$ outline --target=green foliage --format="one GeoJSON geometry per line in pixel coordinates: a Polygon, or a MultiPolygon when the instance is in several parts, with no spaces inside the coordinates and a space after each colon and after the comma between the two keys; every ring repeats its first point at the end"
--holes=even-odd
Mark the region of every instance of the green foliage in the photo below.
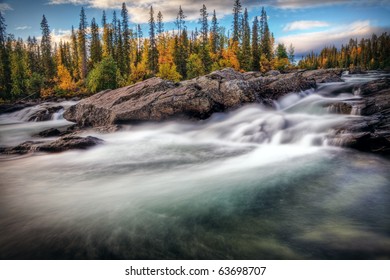
{"type": "Polygon", "coordinates": [[[118,70],[116,62],[114,61],[112,57],[106,57],[101,62],[97,63],[93,69],[89,74],[87,80],[87,88],[93,93],[95,93],[107,89],[113,89],[117,88],[117,70],[118,70]]]}
{"type": "Polygon", "coordinates": [[[205,74],[205,69],[202,61],[199,55],[197,54],[191,54],[188,60],[187,67],[187,71],[188,79],[191,79],[205,74]]]}

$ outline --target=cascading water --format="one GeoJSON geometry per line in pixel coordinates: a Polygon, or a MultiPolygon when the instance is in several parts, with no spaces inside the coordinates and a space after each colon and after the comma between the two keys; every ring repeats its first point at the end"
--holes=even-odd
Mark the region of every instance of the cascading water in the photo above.
{"type": "MultiPolygon", "coordinates": [[[[334,126],[356,116],[329,113],[329,106],[340,101],[359,101],[352,91],[354,80],[343,83],[323,84],[317,89],[288,95],[276,103],[277,110],[267,109],[257,105],[251,105],[232,112],[215,114],[208,120],[196,122],[169,122],[129,126],[120,132],[100,135],[88,130],[84,135],[93,135],[105,140],[105,144],[87,151],[73,151],[54,155],[42,154],[16,159],[4,158],[0,163],[0,258],[7,259],[74,259],[339,259],[381,259],[390,257],[390,215],[389,211],[390,189],[389,161],[380,157],[326,145],[326,133],[334,126]]],[[[2,115],[0,130],[0,145],[9,145],[32,139],[43,123],[25,123],[2,115]]],[[[70,124],[58,117],[48,123],[52,127],[61,127],[70,124]]]]}

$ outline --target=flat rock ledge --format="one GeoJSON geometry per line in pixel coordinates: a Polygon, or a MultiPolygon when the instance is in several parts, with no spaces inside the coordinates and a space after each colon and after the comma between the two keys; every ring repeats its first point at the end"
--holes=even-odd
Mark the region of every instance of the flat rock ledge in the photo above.
{"type": "Polygon", "coordinates": [[[75,149],[78,150],[85,150],[92,147],[103,143],[104,141],[98,138],[90,136],[86,137],[72,136],[65,136],[51,142],[37,141],[28,141],[20,144],[14,147],[0,147],[0,153],[8,155],[17,154],[21,155],[31,153],[38,152],[57,153],[75,149]]]}
{"type": "Polygon", "coordinates": [[[146,121],[161,121],[171,118],[200,119],[206,119],[216,112],[220,112],[240,107],[249,103],[258,103],[267,106],[273,106],[273,101],[290,92],[297,92],[316,87],[317,82],[341,81],[342,69],[334,69],[305,71],[283,74],[275,72],[265,76],[258,72],[241,73],[229,68],[190,80],[177,83],[170,82],[159,78],[152,78],[134,85],[114,90],[106,90],[81,101],[65,111],[64,118],[75,123],[81,127],[97,127],[146,121]]]}

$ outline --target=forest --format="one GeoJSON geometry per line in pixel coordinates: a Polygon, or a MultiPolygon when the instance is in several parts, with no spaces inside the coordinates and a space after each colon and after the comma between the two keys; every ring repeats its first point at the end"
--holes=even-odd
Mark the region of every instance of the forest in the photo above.
{"type": "Polygon", "coordinates": [[[148,17],[148,34],[143,34],[140,24],[130,29],[127,6],[124,2],[119,16],[114,10],[111,23],[107,21],[107,14],[103,11],[100,26],[95,18],[88,22],[85,9],[81,8],[79,25],[76,30],[73,26],[70,41],[62,41],[57,44],[52,40],[48,21],[44,14],[40,23],[42,34],[41,40],[29,36],[26,41],[7,33],[5,19],[0,12],[0,101],[55,96],[89,95],[105,89],[113,89],[135,83],[155,76],[176,82],[206,74],[219,69],[230,67],[240,71],[260,71],[264,73],[273,69],[284,71],[299,68],[307,69],[332,68],[386,69],[390,67],[390,38],[387,32],[378,37],[374,33],[370,39],[351,39],[348,44],[338,49],[334,46],[324,48],[319,54],[311,53],[296,63],[293,45],[275,44],[275,38],[268,25],[267,13],[263,7],[259,16],[254,17],[253,23],[249,21],[247,8],[243,8],[240,0],[235,0],[233,7],[233,20],[231,30],[219,25],[216,11],[209,13],[205,5],[200,9],[199,26],[190,33],[186,26],[186,17],[181,6],[179,7],[175,23],[175,31],[164,30],[163,14],[150,7],[148,17]]]}

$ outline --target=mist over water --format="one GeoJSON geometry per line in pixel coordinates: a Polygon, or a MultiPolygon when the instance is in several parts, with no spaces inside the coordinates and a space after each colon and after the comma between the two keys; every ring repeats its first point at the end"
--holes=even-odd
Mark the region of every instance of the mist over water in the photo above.
{"type": "MultiPolygon", "coordinates": [[[[277,110],[266,109],[257,105],[250,105],[231,112],[214,114],[209,120],[194,122],[177,122],[151,123],[125,127],[124,131],[109,134],[85,133],[105,140],[105,144],[87,151],[73,151],[57,154],[39,154],[20,158],[4,157],[0,160],[0,259],[245,259],[390,259],[390,188],[390,163],[387,159],[354,151],[327,146],[326,133],[336,125],[356,116],[331,114],[328,105],[338,101],[358,98],[352,90],[353,81],[321,85],[318,89],[287,95],[276,103],[277,110]]],[[[47,127],[62,127],[70,124],[58,116],[52,121],[40,123],[27,123],[23,121],[26,112],[0,117],[0,145],[15,145],[26,140],[34,139],[33,135],[47,127]]]]}

